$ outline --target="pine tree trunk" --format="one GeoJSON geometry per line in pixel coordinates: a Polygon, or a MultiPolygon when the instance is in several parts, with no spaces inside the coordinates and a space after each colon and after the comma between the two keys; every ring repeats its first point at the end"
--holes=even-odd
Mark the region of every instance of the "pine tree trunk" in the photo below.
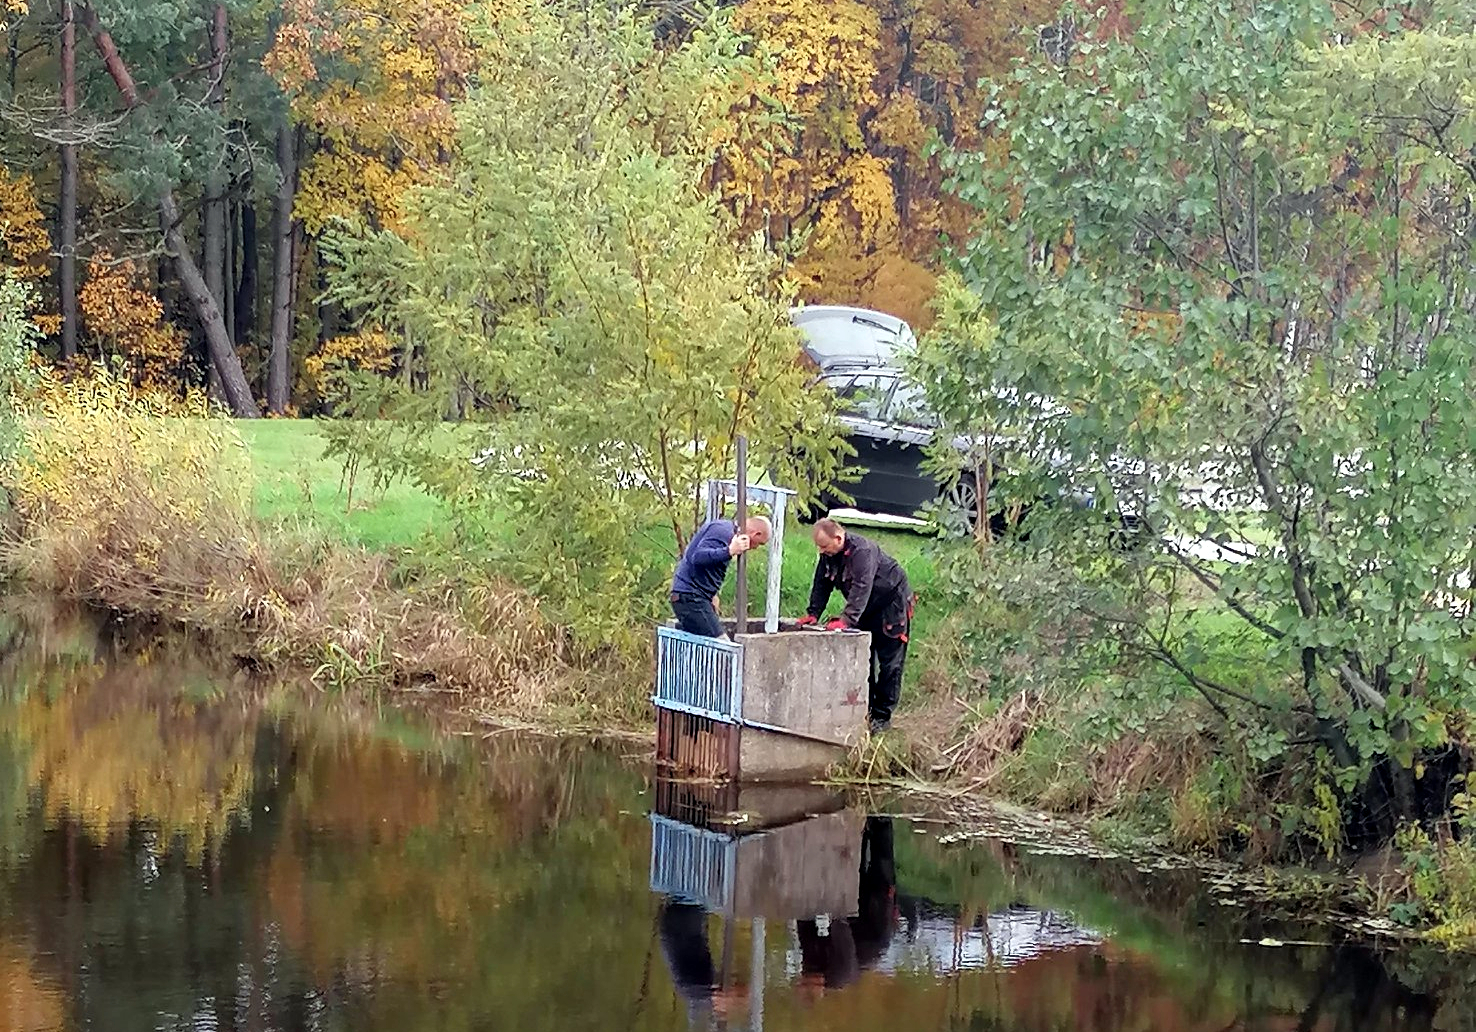
{"type": "MultiPolygon", "coordinates": [[[[77,354],[79,316],[78,311],[76,266],[77,232],[78,151],[76,143],[63,143],[60,147],[59,230],[59,302],[62,319],[61,353],[63,360],[70,360],[77,354]]],[[[64,133],[69,137],[74,130],[74,117],[76,109],[75,50],[75,15],[72,0],[62,0],[62,25],[60,70],[64,133]]]]}
{"type": "MultiPolygon", "coordinates": [[[[221,313],[184,238],[178,205],[172,189],[165,187],[159,199],[160,221],[166,250],[173,262],[179,281],[205,337],[207,349],[227,403],[236,417],[255,418],[260,414],[221,313]]],[[[100,24],[94,10],[88,4],[78,7],[78,16],[90,34],[109,74],[128,108],[138,108],[141,102],[136,85],[111,36],[100,24]]]]}
{"type": "Polygon", "coordinates": [[[222,306],[225,322],[238,349],[241,342],[235,331],[236,323],[235,308],[238,265],[237,251],[239,240],[239,203],[235,201],[228,189],[225,204],[222,306]]]}
{"type": "MultiPolygon", "coordinates": [[[[226,307],[225,293],[226,237],[227,206],[225,193],[226,177],[224,166],[226,159],[222,154],[221,165],[211,170],[207,177],[206,193],[203,205],[203,230],[202,263],[205,280],[216,303],[224,311],[226,307]]],[[[226,12],[223,3],[216,3],[213,7],[210,40],[211,62],[211,86],[207,101],[219,116],[223,112],[225,93],[224,83],[227,39],[226,34],[226,12]]]]}
{"type": "Polygon", "coordinates": [[[256,340],[258,324],[258,250],[257,224],[255,207],[249,196],[249,183],[240,207],[240,276],[236,286],[234,308],[235,314],[234,337],[238,345],[252,344],[256,340]]]}
{"type": "Polygon", "coordinates": [[[277,158],[280,175],[275,204],[272,233],[274,245],[271,317],[271,336],[266,395],[269,409],[278,414],[284,413],[290,399],[290,350],[294,332],[293,284],[296,267],[293,210],[297,180],[297,139],[285,114],[277,137],[277,158]]]}

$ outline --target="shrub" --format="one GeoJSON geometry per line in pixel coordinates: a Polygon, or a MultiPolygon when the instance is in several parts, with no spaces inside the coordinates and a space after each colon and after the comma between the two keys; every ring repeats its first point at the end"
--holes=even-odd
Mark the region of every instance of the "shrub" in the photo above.
{"type": "Polygon", "coordinates": [[[200,603],[223,583],[243,583],[253,562],[254,537],[251,533],[244,454],[228,422],[211,418],[206,399],[196,393],[180,401],[150,390],[135,390],[127,380],[103,369],[89,377],[68,380],[47,375],[21,403],[20,451],[10,462],[6,476],[24,532],[25,548],[15,553],[23,571],[73,594],[99,597],[125,610],[153,612],[160,597],[200,603]]]}
{"type": "Polygon", "coordinates": [[[404,587],[396,583],[389,559],[310,536],[297,528],[264,528],[251,516],[246,458],[231,424],[213,413],[202,395],[173,401],[107,372],[87,378],[46,378],[21,404],[20,452],[3,466],[3,480],[14,496],[17,522],[3,552],[9,570],[64,596],[213,631],[246,636],[246,651],[260,659],[306,666],[318,680],[336,685],[434,683],[526,711],[558,703],[550,689],[568,685],[562,634],[547,622],[526,594],[494,579],[425,579],[404,587]]]}

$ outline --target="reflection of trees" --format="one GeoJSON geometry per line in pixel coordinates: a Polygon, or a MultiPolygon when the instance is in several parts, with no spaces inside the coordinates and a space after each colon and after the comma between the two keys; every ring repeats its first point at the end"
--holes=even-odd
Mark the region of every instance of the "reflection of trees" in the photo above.
{"type": "Polygon", "coordinates": [[[515,739],[494,740],[485,754],[460,763],[429,761],[384,742],[358,740],[326,744],[308,734],[296,741],[294,784],[284,803],[284,830],[264,874],[268,913],[288,944],[321,981],[362,978],[366,973],[397,988],[383,997],[362,1028],[474,1027],[480,1015],[496,1012],[503,1027],[562,1027],[547,1015],[563,1010],[576,1025],[590,1012],[591,998],[603,998],[613,1008],[628,1009],[642,979],[643,954],[654,945],[653,902],[646,889],[647,825],[637,817],[617,812],[633,798],[639,776],[613,758],[590,750],[515,739]]]}
{"type": "Polygon", "coordinates": [[[29,1032],[62,1028],[65,1009],[64,1002],[57,987],[46,982],[36,971],[22,945],[0,940],[0,1032],[29,1032]]]}
{"type": "Polygon", "coordinates": [[[39,796],[48,822],[68,816],[98,842],[122,835],[134,819],[150,824],[165,842],[179,837],[192,861],[200,860],[208,844],[219,841],[233,815],[242,813],[251,788],[256,723],[241,706],[222,706],[181,698],[179,690],[203,673],[178,664],[158,665],[145,658],[126,665],[89,665],[70,667],[63,679],[49,678],[47,690],[31,690],[0,707],[0,716],[13,743],[8,752],[24,784],[39,796]]]}
{"type": "MultiPolygon", "coordinates": [[[[308,715],[262,717],[238,694],[212,693],[208,665],[174,656],[122,661],[86,626],[8,624],[0,617],[0,950],[0,1032],[57,1025],[118,1030],[167,1028],[408,1030],[629,1028],[679,1030],[688,1018],[666,974],[656,901],[647,890],[650,833],[637,792],[642,776],[613,756],[584,746],[499,737],[478,747],[405,748],[386,727],[340,704],[308,715]]],[[[884,823],[869,823],[858,915],[846,922],[856,951],[839,990],[806,996],[772,985],[764,997],[768,1027],[860,1032],[917,1028],[1044,1030],[1407,1030],[1431,1028],[1431,1003],[1403,986],[1427,986],[1444,1001],[1443,1027],[1460,1027],[1471,1001],[1459,966],[1411,959],[1397,981],[1370,954],[1349,950],[1257,950],[1232,944],[1260,933],[1247,916],[1204,908],[1188,882],[1148,880],[1120,866],[992,849],[947,849],[897,823],[894,872],[885,863],[884,823]],[[1004,970],[963,971],[941,985],[928,970],[887,970],[924,918],[957,935],[1015,904],[1055,907],[1112,936],[1109,947],[1048,950],[1004,970]]],[[[771,923],[766,941],[771,981],[782,969],[789,931],[771,923]]],[[[747,956],[740,927],[734,955],[747,956]]]]}

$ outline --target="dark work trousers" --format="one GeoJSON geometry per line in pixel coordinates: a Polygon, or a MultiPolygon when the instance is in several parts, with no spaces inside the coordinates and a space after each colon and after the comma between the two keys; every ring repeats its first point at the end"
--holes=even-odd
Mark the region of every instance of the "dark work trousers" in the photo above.
{"type": "Polygon", "coordinates": [[[889,721],[899,700],[909,634],[913,597],[905,578],[900,590],[888,598],[874,602],[863,617],[860,629],[871,632],[871,645],[869,687],[869,719],[876,721],[889,721]]]}
{"type": "Polygon", "coordinates": [[[680,630],[689,633],[714,638],[722,637],[724,633],[722,625],[714,608],[711,599],[688,593],[672,593],[670,597],[672,607],[680,630]]]}
{"type": "Polygon", "coordinates": [[[869,719],[879,721],[889,721],[899,700],[908,641],[889,636],[878,628],[872,631],[869,688],[869,719]]]}

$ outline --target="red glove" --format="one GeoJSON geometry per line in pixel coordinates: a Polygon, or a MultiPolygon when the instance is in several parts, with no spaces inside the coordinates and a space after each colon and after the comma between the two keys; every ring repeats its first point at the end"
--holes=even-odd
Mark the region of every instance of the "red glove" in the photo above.
{"type": "Polygon", "coordinates": [[[842,618],[834,618],[825,625],[826,630],[833,631],[847,629],[847,622],[842,618]]]}
{"type": "Polygon", "coordinates": [[[797,620],[797,626],[801,627],[813,625],[818,622],[818,617],[807,614],[797,620]]]}

